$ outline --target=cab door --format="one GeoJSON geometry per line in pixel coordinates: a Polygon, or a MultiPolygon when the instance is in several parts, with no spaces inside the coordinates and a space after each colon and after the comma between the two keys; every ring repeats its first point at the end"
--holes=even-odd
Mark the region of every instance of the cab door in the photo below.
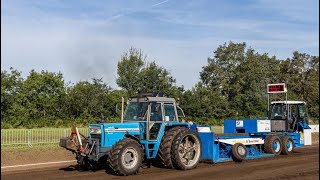
{"type": "Polygon", "coordinates": [[[167,122],[168,121],[178,121],[177,117],[178,117],[176,113],[175,107],[173,103],[164,103],[165,118],[163,119],[167,122]]]}
{"type": "Polygon", "coordinates": [[[152,102],[149,106],[149,113],[150,115],[147,123],[149,123],[149,132],[147,138],[147,140],[157,140],[158,135],[164,120],[163,115],[163,105],[162,103],[152,102]]]}

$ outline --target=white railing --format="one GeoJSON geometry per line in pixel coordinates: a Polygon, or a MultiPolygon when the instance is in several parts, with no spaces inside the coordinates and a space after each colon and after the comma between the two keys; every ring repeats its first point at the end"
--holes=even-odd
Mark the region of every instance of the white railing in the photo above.
{"type": "MultiPolygon", "coordinates": [[[[60,138],[69,136],[71,132],[71,128],[40,128],[38,129],[1,129],[1,146],[27,145],[30,146],[38,144],[52,144],[59,143],[60,139],[60,138]]],[[[223,126],[211,126],[211,131],[212,131],[219,134],[224,132],[223,131],[223,126]]],[[[78,128],[80,133],[81,133],[86,136],[88,136],[88,128],[78,128]]]]}
{"type": "MultiPolygon", "coordinates": [[[[60,138],[69,136],[71,133],[71,129],[69,128],[48,128],[44,129],[40,128],[38,129],[1,129],[1,146],[23,145],[27,145],[31,146],[37,144],[48,144],[59,143],[60,139],[60,138]]],[[[78,128],[80,133],[81,133],[86,136],[88,135],[88,128],[78,128]]]]}

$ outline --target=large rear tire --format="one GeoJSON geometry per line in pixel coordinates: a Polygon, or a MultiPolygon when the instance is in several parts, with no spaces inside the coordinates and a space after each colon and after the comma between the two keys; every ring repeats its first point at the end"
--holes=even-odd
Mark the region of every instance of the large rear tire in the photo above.
{"type": "Polygon", "coordinates": [[[173,141],[171,149],[171,154],[173,166],[177,169],[183,170],[187,170],[196,168],[201,158],[201,153],[202,149],[201,145],[201,141],[197,133],[191,130],[187,129],[180,131],[176,136],[173,141]]]}
{"type": "Polygon", "coordinates": [[[165,132],[165,133],[162,139],[157,156],[156,160],[156,164],[163,167],[171,169],[174,167],[172,163],[171,156],[171,149],[172,143],[177,134],[187,128],[181,127],[174,127],[165,132]]]}
{"type": "Polygon", "coordinates": [[[108,164],[115,174],[120,175],[125,175],[125,176],[134,174],[138,173],[140,166],[141,166],[143,157],[142,156],[142,149],[140,144],[136,141],[130,138],[124,138],[116,143],[113,147],[109,154],[107,161],[108,164]]]}
{"type": "Polygon", "coordinates": [[[280,138],[282,145],[281,154],[286,155],[287,155],[293,152],[294,148],[294,143],[291,137],[289,136],[283,136],[280,138]]]}
{"type": "Polygon", "coordinates": [[[280,138],[276,136],[268,136],[265,140],[264,145],[264,149],[266,153],[278,155],[281,153],[282,145],[280,138]]]}

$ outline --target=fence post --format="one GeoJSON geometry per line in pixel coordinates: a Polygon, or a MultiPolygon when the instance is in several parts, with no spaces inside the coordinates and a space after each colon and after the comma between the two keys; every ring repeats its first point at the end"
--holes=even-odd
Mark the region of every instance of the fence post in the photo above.
{"type": "Polygon", "coordinates": [[[28,146],[31,147],[32,146],[31,141],[31,130],[29,128],[28,133],[28,146]]]}
{"type": "Polygon", "coordinates": [[[68,130],[64,129],[64,137],[68,136],[67,135],[67,132],[66,131],[68,130]]]}

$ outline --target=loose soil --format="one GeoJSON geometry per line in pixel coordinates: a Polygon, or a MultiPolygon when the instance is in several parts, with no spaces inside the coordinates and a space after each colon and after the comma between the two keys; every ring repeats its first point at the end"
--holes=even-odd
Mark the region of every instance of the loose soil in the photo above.
{"type": "Polygon", "coordinates": [[[39,147],[23,148],[19,148],[7,150],[1,150],[1,167],[6,166],[21,165],[25,164],[42,163],[49,162],[62,161],[75,160],[75,156],[71,152],[64,149],[64,148],[59,147],[43,146],[41,147],[37,146],[39,147]]]}
{"type": "Polygon", "coordinates": [[[140,168],[140,172],[136,175],[128,176],[126,177],[113,175],[102,169],[95,172],[89,171],[80,172],[74,168],[75,162],[71,162],[67,164],[61,164],[50,167],[40,167],[37,169],[30,169],[10,171],[1,171],[1,179],[5,180],[9,180],[13,179],[18,180],[35,180],[68,179],[86,180],[90,179],[101,180],[121,179],[122,180],[174,180],[180,179],[189,180],[199,179],[239,180],[278,180],[282,179],[299,180],[314,180],[319,179],[319,144],[312,144],[314,145],[297,148],[293,154],[287,155],[281,155],[273,157],[249,160],[246,160],[240,163],[231,162],[219,163],[216,164],[200,163],[196,169],[185,171],[152,167],[148,168],[140,168]]]}

